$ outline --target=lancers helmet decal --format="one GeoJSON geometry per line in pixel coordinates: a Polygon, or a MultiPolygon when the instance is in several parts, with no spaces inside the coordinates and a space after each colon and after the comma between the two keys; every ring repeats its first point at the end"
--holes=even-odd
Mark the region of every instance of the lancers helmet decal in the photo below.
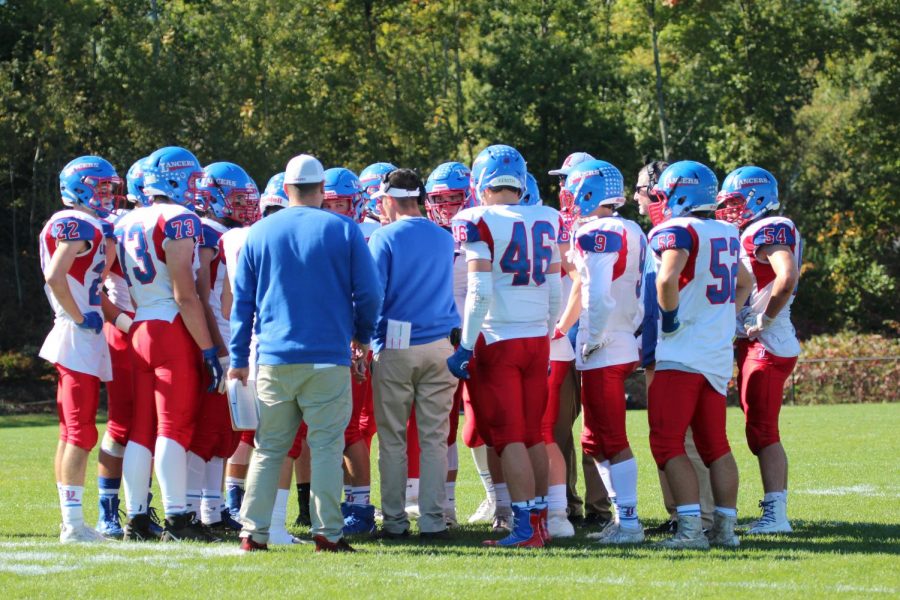
{"type": "Polygon", "coordinates": [[[217,217],[231,219],[243,225],[250,225],[259,218],[259,192],[255,183],[242,167],[230,162],[217,162],[209,165],[203,169],[203,176],[197,183],[197,204],[199,209],[210,211],[217,217]]]}
{"type": "Polygon", "coordinates": [[[194,209],[197,195],[196,183],[203,175],[202,167],[193,153],[181,147],[172,146],[159,149],[151,154],[143,165],[144,181],[144,193],[148,196],[165,196],[177,204],[194,209]]]}
{"type": "Polygon", "coordinates": [[[717,202],[719,207],[716,211],[717,219],[731,222],[740,228],[753,221],[780,208],[777,180],[771,173],[764,169],[754,166],[745,166],[737,169],[727,175],[717,196],[717,202]]]}
{"type": "Polygon", "coordinates": [[[678,161],[665,169],[656,185],[647,192],[653,201],[648,207],[649,216],[654,226],[667,220],[693,212],[712,211],[716,209],[717,178],[710,168],[696,161],[678,161]]]}
{"type": "Polygon", "coordinates": [[[610,206],[614,209],[620,207],[625,203],[624,190],[624,181],[621,173],[614,165],[602,160],[590,160],[582,162],[572,169],[568,175],[566,183],[566,189],[572,197],[574,206],[579,215],[586,216],[601,206],[610,206]]]}

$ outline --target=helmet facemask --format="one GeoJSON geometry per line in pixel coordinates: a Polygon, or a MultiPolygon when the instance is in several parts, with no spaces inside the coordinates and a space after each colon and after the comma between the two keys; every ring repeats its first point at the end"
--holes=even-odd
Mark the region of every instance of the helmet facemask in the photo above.
{"type": "Polygon", "coordinates": [[[443,227],[449,227],[452,220],[463,207],[466,202],[466,194],[461,190],[447,190],[441,192],[428,194],[425,204],[426,212],[428,216],[434,223],[443,227]]]}
{"type": "Polygon", "coordinates": [[[647,207],[648,216],[653,226],[657,226],[671,217],[671,212],[667,205],[668,203],[668,198],[665,192],[654,188],[649,188],[647,193],[651,200],[647,207]]]}

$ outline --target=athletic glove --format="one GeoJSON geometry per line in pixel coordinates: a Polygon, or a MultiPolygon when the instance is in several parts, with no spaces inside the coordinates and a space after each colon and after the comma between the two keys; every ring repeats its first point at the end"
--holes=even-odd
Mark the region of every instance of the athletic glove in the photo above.
{"type": "Polygon", "coordinates": [[[133,323],[133,319],[126,313],[122,312],[116,318],[114,322],[115,327],[124,333],[128,333],[133,323]]]}
{"type": "Polygon", "coordinates": [[[556,341],[554,340],[560,339],[566,336],[558,327],[555,327],[552,334],[551,341],[556,341]]]}
{"type": "Polygon", "coordinates": [[[103,319],[97,311],[89,311],[84,313],[83,314],[83,321],[77,324],[78,327],[87,330],[93,331],[93,333],[97,334],[101,333],[103,325],[103,319]]]}
{"type": "Polygon", "coordinates": [[[610,342],[610,338],[605,337],[598,343],[590,343],[590,342],[583,344],[582,349],[582,361],[586,363],[592,355],[596,352],[600,350],[604,347],[610,342]]]}
{"type": "Polygon", "coordinates": [[[756,337],[771,326],[776,319],[768,317],[765,313],[761,313],[753,317],[753,316],[744,323],[744,327],[748,337],[752,338],[756,337]]]}
{"type": "Polygon", "coordinates": [[[214,346],[202,351],[204,363],[211,379],[210,384],[207,389],[208,392],[213,392],[218,390],[224,383],[224,371],[217,355],[217,348],[214,346]]]}
{"type": "Polygon", "coordinates": [[[459,346],[457,350],[447,359],[447,364],[449,369],[454,376],[460,379],[469,379],[468,365],[473,355],[473,350],[468,350],[461,346],[459,346]]]}
{"type": "Polygon", "coordinates": [[[227,384],[227,377],[225,376],[230,368],[230,355],[225,355],[227,356],[218,357],[218,361],[222,369],[223,375],[219,384],[218,389],[218,393],[223,394],[226,392],[227,384]]]}

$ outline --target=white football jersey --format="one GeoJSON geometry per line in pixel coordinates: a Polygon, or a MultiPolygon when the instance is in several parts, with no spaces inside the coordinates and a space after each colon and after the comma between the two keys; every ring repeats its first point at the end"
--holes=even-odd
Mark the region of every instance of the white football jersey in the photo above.
{"type": "Polygon", "coordinates": [[[223,317],[222,310],[222,293],[227,270],[223,262],[220,241],[222,235],[230,229],[217,222],[207,218],[202,218],[201,221],[203,229],[202,248],[208,248],[214,251],[214,256],[210,264],[210,292],[209,303],[218,324],[219,331],[226,343],[230,338],[230,322],[223,317]]]}
{"type": "Polygon", "coordinates": [[[575,234],[570,257],[577,268],[582,282],[582,306],[576,343],[578,350],[590,340],[594,343],[606,342],[604,347],[594,353],[586,364],[582,361],[581,352],[576,352],[576,366],[579,370],[592,369],[633,362],[639,360],[639,345],[634,333],[639,327],[644,313],[642,286],[647,247],[647,239],[639,226],[632,221],[616,216],[589,219],[581,222],[575,234]],[[592,307],[592,298],[599,306],[592,307]]]}
{"type": "MultiPolygon", "coordinates": [[[[100,292],[103,272],[106,266],[106,238],[113,236],[110,224],[78,210],[63,210],[53,215],[43,228],[39,237],[39,248],[42,272],[46,274],[60,241],[84,241],[89,247],[77,256],[67,274],[67,281],[73,298],[82,314],[92,311],[102,315],[100,292]]],[[[96,376],[103,381],[109,381],[112,377],[109,349],[104,334],[79,328],[57,300],[49,286],[45,284],[45,291],[54,313],[54,325],[39,351],[39,356],[53,363],[57,363],[71,370],[96,376]]]]}
{"type": "MultiPolygon", "coordinates": [[[[747,226],[741,234],[741,259],[746,269],[753,275],[754,285],[747,304],[742,310],[738,318],[738,336],[746,337],[745,323],[752,319],[755,323],[756,315],[764,313],[771,296],[775,277],[775,273],[768,260],[757,255],[759,249],[766,246],[781,245],[789,247],[793,253],[796,266],[799,272],[802,259],[802,239],[795,225],[790,219],[776,216],[762,219],[747,226]]],[[[800,345],[790,318],[790,308],[797,290],[794,293],[769,327],[759,335],[759,340],[768,351],[777,356],[784,357],[794,357],[800,354],[800,345]]]]}
{"type": "Polygon", "coordinates": [[[688,253],[688,260],[680,276],[678,316],[681,326],[673,333],[664,335],[658,325],[658,341],[655,352],[658,370],[672,368],[702,373],[717,391],[725,395],[733,369],[733,346],[735,310],[735,292],[740,250],[739,233],[734,225],[721,221],[691,217],[678,217],[656,226],[649,234],[649,244],[659,268],[661,254],[668,249],[685,249],[688,253]]]}
{"type": "MultiPolygon", "coordinates": [[[[202,225],[198,216],[187,208],[175,204],[159,203],[133,210],[116,224],[116,236],[119,240],[118,257],[136,308],[135,322],[150,320],[163,320],[172,323],[178,314],[178,307],[174,299],[173,287],[166,261],[165,247],[170,240],[190,239],[197,240],[202,238],[202,225]]],[[[194,251],[194,269],[199,266],[198,254],[194,251]]]]}
{"type": "MultiPolygon", "coordinates": [[[[130,293],[128,284],[126,280],[120,263],[115,255],[108,257],[112,264],[109,273],[104,283],[108,299],[120,310],[130,313],[134,313],[134,307],[130,293]]],[[[121,209],[111,214],[106,220],[111,223],[114,229],[119,220],[130,212],[129,210],[121,209]]]]}
{"type": "Polygon", "coordinates": [[[358,223],[361,230],[367,243],[373,233],[381,227],[381,223],[367,218],[362,221],[363,222],[358,223]]]}
{"type": "Polygon", "coordinates": [[[547,276],[559,277],[559,274],[547,275],[547,269],[560,261],[557,240],[562,225],[558,210],[543,206],[496,205],[470,208],[459,212],[452,221],[453,236],[463,245],[467,260],[485,259],[492,261],[493,290],[492,303],[482,327],[482,332],[488,344],[503,340],[536,337],[548,335],[549,303],[549,286],[545,285],[547,276]]]}
{"type": "MultiPolygon", "coordinates": [[[[551,340],[550,345],[550,360],[568,362],[576,359],[573,346],[568,334],[558,339],[551,340]]],[[[557,323],[565,310],[573,285],[572,279],[565,273],[561,271],[561,300],[559,312],[556,318],[557,323]]]]}
{"type": "MultiPolygon", "coordinates": [[[[250,227],[244,227],[230,229],[221,235],[219,242],[221,250],[220,256],[224,264],[227,276],[232,290],[234,290],[239,254],[247,238],[250,227]]],[[[248,364],[250,372],[248,379],[256,380],[257,344],[256,326],[255,322],[251,335],[249,360],[248,364]]],[[[226,345],[230,343],[230,323],[229,325],[229,336],[225,338],[226,345]]]]}

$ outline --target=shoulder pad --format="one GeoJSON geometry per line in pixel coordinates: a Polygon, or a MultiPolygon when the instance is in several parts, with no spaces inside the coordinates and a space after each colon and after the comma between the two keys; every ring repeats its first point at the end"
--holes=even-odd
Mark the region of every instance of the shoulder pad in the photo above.
{"type": "Polygon", "coordinates": [[[684,249],[690,251],[693,247],[693,237],[686,227],[676,225],[662,228],[653,231],[650,241],[650,246],[653,251],[660,255],[664,250],[676,249],[684,249]]]}
{"type": "Polygon", "coordinates": [[[186,212],[176,215],[165,222],[164,232],[166,237],[174,240],[178,240],[186,238],[195,238],[202,237],[202,226],[199,218],[194,214],[186,212]]]}
{"type": "Polygon", "coordinates": [[[613,253],[618,252],[622,249],[623,243],[622,235],[618,232],[612,231],[593,229],[577,233],[576,242],[578,248],[584,252],[597,253],[613,253]]]}
{"type": "Polygon", "coordinates": [[[51,235],[58,241],[93,241],[97,228],[89,222],[85,220],[69,216],[54,221],[51,231],[51,235]]]}
{"type": "Polygon", "coordinates": [[[765,224],[758,228],[753,235],[752,239],[754,246],[778,245],[793,246],[796,242],[796,237],[794,229],[790,224],[783,222],[775,222],[765,224]]]}
{"type": "Polygon", "coordinates": [[[206,223],[202,223],[202,242],[199,247],[215,249],[218,248],[219,241],[222,235],[222,233],[212,226],[206,223]]]}

